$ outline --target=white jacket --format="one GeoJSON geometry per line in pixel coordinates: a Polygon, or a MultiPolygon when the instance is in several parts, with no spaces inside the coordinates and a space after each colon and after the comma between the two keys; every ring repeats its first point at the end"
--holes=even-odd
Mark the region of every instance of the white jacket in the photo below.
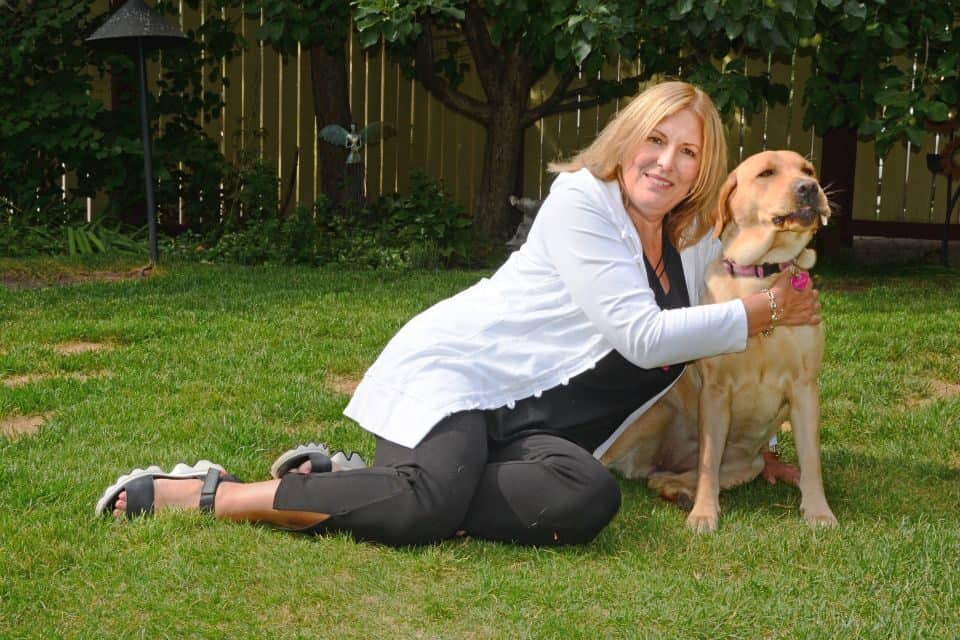
{"type": "MultiPolygon", "coordinates": [[[[740,301],[661,311],[647,280],[639,237],[622,204],[618,183],[599,181],[586,169],[558,175],[532,226],[527,241],[492,276],[418,314],[396,334],[364,377],[343,413],[371,432],[405,447],[415,447],[440,419],[461,410],[497,408],[567,382],[615,349],[637,366],[651,368],[745,349],[747,338],[746,310],[740,301]]],[[[680,253],[691,305],[696,305],[702,290],[705,265],[719,254],[720,244],[710,235],[680,253]]],[[[593,453],[599,457],[619,435],[620,429],[593,453]]],[[[653,399],[634,411],[622,428],[653,403],[653,399]]]]}

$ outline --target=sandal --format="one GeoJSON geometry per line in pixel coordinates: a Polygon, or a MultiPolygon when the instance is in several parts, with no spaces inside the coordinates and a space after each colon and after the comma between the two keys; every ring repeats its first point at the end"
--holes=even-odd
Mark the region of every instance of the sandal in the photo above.
{"type": "Polygon", "coordinates": [[[115,483],[109,486],[98,501],[95,508],[96,516],[112,515],[118,497],[121,492],[127,491],[127,506],[126,515],[128,520],[141,515],[153,513],[154,499],[153,483],[155,479],[203,479],[199,507],[202,512],[213,512],[216,490],[221,482],[241,482],[238,478],[225,472],[222,466],[206,460],[200,460],[193,466],[179,463],[169,472],[164,472],[160,467],[153,465],[143,469],[135,469],[128,474],[120,476],[115,483]]]}
{"type": "Polygon", "coordinates": [[[300,445],[281,454],[271,466],[270,473],[272,478],[279,478],[307,461],[311,462],[311,473],[324,473],[332,471],[334,464],[342,469],[357,469],[367,467],[359,454],[353,452],[348,456],[339,451],[331,456],[328,448],[321,443],[309,443],[300,445]]]}
{"type": "Polygon", "coordinates": [[[343,470],[358,469],[367,468],[365,462],[359,454],[355,452],[351,452],[349,456],[345,455],[342,451],[338,451],[330,458],[333,464],[340,467],[343,470]]]}

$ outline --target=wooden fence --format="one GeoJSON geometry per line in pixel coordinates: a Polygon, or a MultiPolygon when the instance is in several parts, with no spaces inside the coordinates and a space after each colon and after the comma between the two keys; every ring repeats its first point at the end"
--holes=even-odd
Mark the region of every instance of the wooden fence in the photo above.
{"type": "MultiPolygon", "coordinates": [[[[358,127],[377,120],[392,125],[398,134],[364,151],[367,196],[405,191],[411,170],[419,169],[443,181],[456,200],[470,211],[479,182],[484,132],[477,124],[445,108],[389,61],[383,50],[362,51],[355,38],[349,45],[350,102],[358,127]]],[[[255,149],[277,169],[284,188],[294,180],[296,202],[310,205],[320,192],[317,159],[317,130],[328,123],[314,123],[308,52],[283,58],[270,48],[259,45],[254,37],[260,21],[230,12],[248,45],[242,55],[221,65],[231,85],[207,88],[221,92],[226,105],[220,118],[207,126],[207,134],[218,141],[226,157],[235,157],[239,149],[255,149]]],[[[920,150],[898,145],[883,160],[877,157],[872,143],[859,143],[852,217],[859,231],[882,230],[889,236],[890,223],[915,223],[927,227],[943,222],[946,205],[946,180],[934,177],[926,167],[926,153],[938,152],[947,141],[931,133],[920,150]]],[[[793,65],[773,64],[764,60],[749,60],[748,65],[762,67],[791,88],[790,103],[729,124],[730,166],[746,155],[768,148],[790,148],[819,161],[822,143],[816,132],[802,129],[802,85],[811,72],[808,60],[798,57],[793,65]]],[[[552,178],[546,171],[547,162],[569,154],[588,143],[620,105],[614,104],[548,117],[528,129],[525,135],[524,196],[545,196],[552,178]]],[[[181,4],[181,25],[188,28],[200,24],[208,16],[204,2],[196,12],[181,4]]],[[[477,80],[468,78],[464,90],[482,96],[477,80]]],[[[106,78],[97,91],[109,105],[106,78]]],[[[619,66],[625,74],[631,72],[632,63],[624,60],[619,66]]],[[[901,229],[913,228],[913,224],[897,225],[901,229]]],[[[107,0],[96,9],[106,11],[107,0]]]]}

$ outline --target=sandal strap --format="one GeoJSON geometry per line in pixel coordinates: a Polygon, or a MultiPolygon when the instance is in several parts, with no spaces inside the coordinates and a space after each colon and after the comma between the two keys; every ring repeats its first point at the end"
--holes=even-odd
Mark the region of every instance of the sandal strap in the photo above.
{"type": "Polygon", "coordinates": [[[213,512],[216,492],[221,481],[220,470],[215,468],[210,468],[207,473],[204,479],[201,491],[199,506],[201,512],[213,512]]]}
{"type": "MultiPolygon", "coordinates": [[[[126,493],[126,499],[127,503],[126,512],[126,516],[129,520],[141,515],[151,515],[154,510],[154,476],[143,476],[128,483],[123,489],[126,493]]],[[[108,506],[108,510],[112,512],[116,502],[116,495],[108,506]]]]}
{"type": "Polygon", "coordinates": [[[332,471],[332,463],[330,457],[321,453],[313,452],[308,455],[308,458],[311,464],[311,473],[326,473],[332,471]]]}

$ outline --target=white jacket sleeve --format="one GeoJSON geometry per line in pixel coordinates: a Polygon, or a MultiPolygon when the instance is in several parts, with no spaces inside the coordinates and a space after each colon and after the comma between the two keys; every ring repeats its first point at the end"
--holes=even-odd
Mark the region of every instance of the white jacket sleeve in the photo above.
{"type": "MultiPolygon", "coordinates": [[[[576,304],[611,345],[632,363],[645,368],[667,365],[745,349],[747,336],[747,321],[745,308],[739,300],[672,310],[661,310],[648,283],[641,251],[633,229],[619,226],[602,195],[582,186],[567,183],[561,188],[553,190],[539,212],[531,235],[535,235],[544,256],[552,265],[576,304]]],[[[706,263],[697,260],[697,268],[703,270],[706,263]]]]}

